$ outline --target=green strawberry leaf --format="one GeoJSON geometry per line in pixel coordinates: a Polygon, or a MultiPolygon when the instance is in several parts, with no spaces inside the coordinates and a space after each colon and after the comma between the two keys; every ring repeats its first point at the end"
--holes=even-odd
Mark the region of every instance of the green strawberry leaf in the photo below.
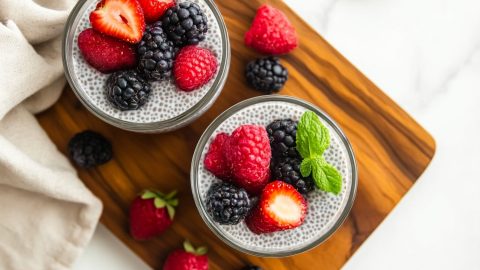
{"type": "Polygon", "coordinates": [[[191,243],[187,240],[185,240],[183,244],[184,250],[187,252],[195,254],[196,250],[195,252],[195,249],[191,243]]]}
{"type": "Polygon", "coordinates": [[[165,199],[168,200],[172,199],[176,196],[177,192],[175,189],[174,191],[173,191],[169,193],[165,196],[165,199]]]}
{"type": "Polygon", "coordinates": [[[318,155],[322,155],[325,150],[329,147],[330,143],[330,137],[328,129],[323,125],[319,118],[315,113],[311,111],[306,111],[302,116],[299,122],[297,127],[296,144],[297,150],[304,159],[318,155]]]}
{"type": "Polygon", "coordinates": [[[141,198],[146,200],[147,199],[151,199],[157,197],[156,193],[152,192],[153,191],[146,190],[146,192],[145,190],[141,196],[141,198]]]}
{"type": "Polygon", "coordinates": [[[168,204],[166,205],[168,214],[171,220],[175,219],[174,218],[175,212],[175,208],[172,206],[168,204]]]}
{"type": "Polygon", "coordinates": [[[168,204],[172,206],[178,206],[179,200],[177,199],[170,199],[169,201],[168,199],[168,204]]]}
{"type": "Polygon", "coordinates": [[[200,256],[204,255],[208,252],[208,248],[203,246],[199,247],[196,250],[195,254],[200,256]]]}
{"type": "Polygon", "coordinates": [[[154,204],[156,208],[162,208],[166,206],[167,205],[165,201],[166,200],[164,200],[160,198],[156,197],[154,200],[154,204]]]}
{"type": "Polygon", "coordinates": [[[308,158],[304,158],[302,162],[300,168],[300,172],[303,177],[307,177],[311,174],[312,170],[312,159],[308,158]]]}

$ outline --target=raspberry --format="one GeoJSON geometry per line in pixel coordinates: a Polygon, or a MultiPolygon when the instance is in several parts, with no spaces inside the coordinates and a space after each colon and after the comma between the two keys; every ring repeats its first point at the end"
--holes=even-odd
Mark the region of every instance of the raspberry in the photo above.
{"type": "Polygon", "coordinates": [[[217,60],[214,54],[210,51],[206,49],[191,45],[182,48],[178,54],[175,61],[173,70],[176,83],[181,90],[189,92],[202,86],[212,79],[217,69],[217,60]]]}
{"type": "Polygon", "coordinates": [[[224,147],[224,154],[231,170],[233,182],[238,186],[243,188],[253,194],[259,193],[268,182],[270,175],[269,167],[271,158],[271,151],[270,144],[266,130],[263,126],[253,125],[244,125],[239,127],[234,131],[224,147]]]}
{"type": "Polygon", "coordinates": [[[217,177],[224,180],[228,180],[231,176],[230,169],[225,158],[223,154],[223,147],[225,142],[229,137],[229,135],[225,133],[219,133],[215,138],[211,144],[207,153],[204,160],[204,165],[206,169],[212,173],[217,177]]]}
{"type": "Polygon", "coordinates": [[[263,5],[258,9],[255,17],[249,30],[245,36],[245,44],[259,51],[260,53],[277,55],[280,54],[285,54],[297,47],[298,43],[297,37],[295,29],[286,16],[286,15],[279,10],[267,5],[263,5]]]}

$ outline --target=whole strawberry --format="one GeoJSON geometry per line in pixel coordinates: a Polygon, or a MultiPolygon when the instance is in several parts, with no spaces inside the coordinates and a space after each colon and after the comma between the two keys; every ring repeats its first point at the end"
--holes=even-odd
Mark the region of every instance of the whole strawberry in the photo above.
{"type": "Polygon", "coordinates": [[[219,133],[214,139],[210,145],[207,153],[204,160],[204,165],[206,169],[212,173],[217,177],[224,180],[229,180],[231,176],[230,169],[225,158],[223,148],[225,144],[229,137],[229,135],[225,133],[219,133]]]}
{"type": "Polygon", "coordinates": [[[186,240],[183,245],[184,249],[178,249],[170,253],[167,258],[163,266],[163,270],[208,270],[208,258],[205,254],[207,253],[207,247],[200,247],[196,249],[186,240]]]}
{"type": "Polygon", "coordinates": [[[172,7],[176,4],[174,0],[138,0],[143,10],[144,15],[146,23],[152,23],[159,20],[168,8],[172,7]]]}
{"type": "Polygon", "coordinates": [[[130,232],[133,238],[137,240],[147,240],[162,233],[169,227],[170,227],[173,221],[175,212],[175,208],[178,204],[178,199],[175,198],[176,190],[166,195],[157,191],[146,190],[140,195],[135,198],[130,207],[130,232]]]}
{"type": "Polygon", "coordinates": [[[262,5],[257,11],[256,15],[249,30],[245,36],[245,44],[257,50],[262,53],[276,55],[288,53],[298,46],[297,34],[295,29],[286,16],[286,15],[279,10],[268,5],[262,5]]]}
{"type": "Polygon", "coordinates": [[[108,73],[119,70],[131,68],[135,66],[137,62],[137,57],[134,48],[129,44],[108,36],[107,36],[90,28],[81,32],[78,37],[78,46],[85,60],[93,67],[103,73],[108,73]]]}
{"type": "Polygon", "coordinates": [[[269,139],[265,127],[258,125],[242,125],[233,131],[224,148],[224,154],[231,170],[233,182],[238,186],[243,188],[248,192],[252,194],[256,194],[260,192],[269,181],[270,173],[269,167],[271,158],[271,151],[269,139]]]}
{"type": "Polygon", "coordinates": [[[179,52],[175,60],[173,70],[174,77],[177,85],[181,90],[189,92],[198,88],[209,82],[215,74],[218,66],[216,57],[210,50],[196,46],[191,45],[182,48],[179,52]]]}

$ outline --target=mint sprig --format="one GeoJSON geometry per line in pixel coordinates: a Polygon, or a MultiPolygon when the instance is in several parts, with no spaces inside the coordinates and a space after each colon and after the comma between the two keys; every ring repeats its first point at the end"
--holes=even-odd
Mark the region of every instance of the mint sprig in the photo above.
{"type": "Polygon", "coordinates": [[[341,191],[342,183],[342,177],[336,168],[326,162],[323,156],[323,154],[330,145],[330,138],[329,131],[322,123],[318,117],[314,112],[308,111],[302,115],[297,127],[296,142],[297,150],[303,158],[300,169],[302,176],[305,177],[312,175],[316,187],[324,191],[337,194],[341,191]]]}

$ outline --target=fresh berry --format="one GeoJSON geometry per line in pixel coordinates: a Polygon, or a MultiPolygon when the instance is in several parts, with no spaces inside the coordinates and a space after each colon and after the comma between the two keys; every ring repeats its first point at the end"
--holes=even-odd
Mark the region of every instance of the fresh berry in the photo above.
{"type": "Polygon", "coordinates": [[[246,266],[241,269],[243,270],[262,270],[262,268],[258,266],[250,265],[248,266],[246,266]]]}
{"type": "Polygon", "coordinates": [[[223,180],[229,180],[231,176],[231,172],[223,153],[223,149],[225,142],[229,137],[229,135],[225,133],[219,133],[214,139],[210,145],[207,153],[204,160],[204,165],[206,169],[212,173],[217,177],[223,180]]]}
{"type": "Polygon", "coordinates": [[[95,10],[90,15],[90,21],[94,29],[107,35],[132,43],[136,43],[141,40],[145,27],[144,15],[141,7],[137,0],[103,0],[98,3],[95,10]]]}
{"type": "Polygon", "coordinates": [[[217,69],[217,60],[214,54],[210,50],[191,45],[182,48],[177,55],[174,65],[173,71],[176,83],[181,90],[189,92],[198,88],[209,82],[215,74],[217,69]]]}
{"type": "Polygon", "coordinates": [[[287,69],[283,67],[280,63],[278,58],[274,57],[265,57],[250,62],[247,66],[245,74],[248,83],[255,89],[265,94],[269,94],[280,91],[282,89],[288,78],[288,73],[287,69]]]}
{"type": "Polygon", "coordinates": [[[109,141],[100,134],[92,131],[87,130],[77,134],[69,141],[68,147],[70,156],[75,163],[79,166],[85,168],[89,168],[106,163],[112,158],[112,147],[109,141]]]}
{"type": "Polygon", "coordinates": [[[216,183],[211,186],[207,194],[207,199],[206,203],[208,212],[213,219],[215,221],[221,224],[229,225],[233,225],[237,224],[245,218],[250,208],[250,201],[247,192],[242,188],[238,188],[231,184],[227,183],[216,183]]]}
{"type": "Polygon", "coordinates": [[[147,27],[141,42],[138,45],[137,50],[139,57],[138,69],[148,80],[161,80],[169,78],[171,76],[173,65],[173,60],[175,56],[175,50],[172,42],[168,40],[163,30],[160,22],[157,22],[147,27]]]}
{"type": "Polygon", "coordinates": [[[277,55],[281,54],[285,54],[296,48],[298,43],[296,31],[284,13],[279,10],[268,5],[262,5],[257,11],[256,15],[249,30],[245,36],[245,44],[259,51],[260,53],[277,55]]]}
{"type": "Polygon", "coordinates": [[[204,247],[200,247],[196,249],[187,241],[183,243],[184,249],[179,249],[175,250],[169,254],[163,266],[163,270],[208,270],[208,258],[206,254],[208,250],[204,247]]]}
{"type": "Polygon", "coordinates": [[[208,21],[206,16],[199,6],[195,3],[187,2],[183,2],[176,6],[172,7],[166,11],[162,19],[164,29],[170,40],[172,40],[176,46],[194,45],[205,39],[205,34],[208,29],[207,21],[208,21]]]}
{"type": "Polygon", "coordinates": [[[176,1],[172,0],[138,0],[142,8],[144,14],[145,20],[148,23],[152,23],[159,20],[166,11],[169,8],[174,6],[176,1]]]}
{"type": "Polygon", "coordinates": [[[310,176],[306,177],[301,176],[300,167],[302,161],[300,158],[296,158],[286,157],[275,161],[277,162],[272,162],[271,169],[271,178],[275,180],[280,180],[285,182],[295,187],[297,191],[305,195],[312,191],[314,188],[314,181],[310,176]]]}
{"type": "Polygon", "coordinates": [[[136,110],[146,103],[149,97],[151,90],[150,84],[141,76],[134,71],[128,70],[130,71],[119,71],[112,74],[107,81],[107,98],[115,107],[121,110],[136,110]]]}
{"type": "Polygon", "coordinates": [[[276,159],[281,159],[285,157],[289,157],[296,158],[300,156],[296,149],[296,138],[297,128],[298,122],[290,119],[282,119],[280,120],[276,120],[269,124],[266,129],[268,134],[272,151],[272,158],[275,162],[276,159]]]}
{"type": "Polygon", "coordinates": [[[146,240],[159,235],[171,226],[174,218],[175,208],[178,204],[178,199],[175,198],[176,192],[172,192],[166,195],[156,191],[150,191],[145,191],[134,199],[130,207],[130,232],[133,238],[137,240],[146,240]]]}
{"type": "Polygon", "coordinates": [[[248,193],[257,194],[262,190],[269,180],[270,175],[270,171],[269,167],[271,158],[271,149],[266,130],[263,126],[253,125],[244,125],[237,128],[228,139],[224,148],[224,154],[231,169],[233,182],[238,186],[244,188],[248,193]]]}
{"type": "Polygon", "coordinates": [[[259,200],[256,206],[249,214],[246,219],[246,223],[249,229],[255,234],[268,233],[296,228],[302,224],[307,212],[307,203],[305,199],[293,186],[281,181],[275,181],[266,185],[260,196],[259,200]]]}
{"type": "Polygon", "coordinates": [[[78,46],[85,60],[94,68],[103,73],[109,73],[115,71],[134,67],[137,63],[137,57],[134,48],[129,44],[105,35],[90,28],[81,32],[78,37],[78,46]]]}

